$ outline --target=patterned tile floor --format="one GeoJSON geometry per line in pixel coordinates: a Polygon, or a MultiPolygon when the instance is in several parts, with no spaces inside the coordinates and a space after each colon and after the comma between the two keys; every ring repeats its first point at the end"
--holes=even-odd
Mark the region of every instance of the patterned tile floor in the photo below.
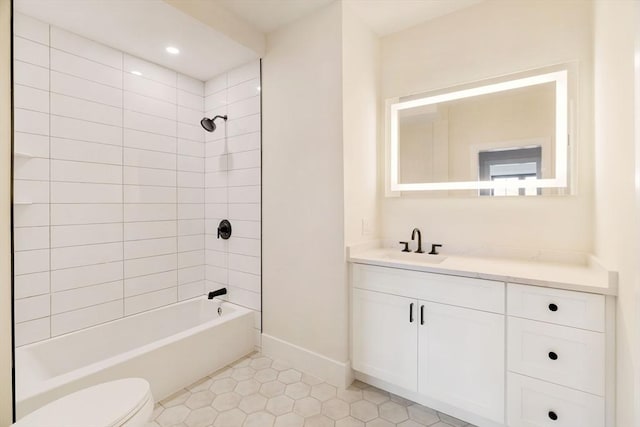
{"type": "Polygon", "coordinates": [[[318,379],[293,369],[285,363],[254,353],[178,392],[157,404],[153,414],[153,420],[146,427],[186,426],[191,427],[386,427],[392,426],[411,427],[474,427],[467,423],[357,381],[345,390],[341,390],[318,379]]]}

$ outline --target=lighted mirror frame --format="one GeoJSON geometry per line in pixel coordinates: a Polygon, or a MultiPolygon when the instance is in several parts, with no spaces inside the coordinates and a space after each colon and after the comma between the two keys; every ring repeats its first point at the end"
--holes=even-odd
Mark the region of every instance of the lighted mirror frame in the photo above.
{"type": "Polygon", "coordinates": [[[388,168],[389,188],[390,192],[448,190],[471,190],[492,189],[496,190],[530,188],[566,188],[568,183],[568,70],[563,70],[466,89],[402,102],[388,102],[388,108],[389,131],[387,135],[389,143],[389,155],[388,168]],[[399,156],[399,112],[403,110],[466,98],[511,90],[546,83],[555,83],[555,147],[555,178],[512,181],[469,181],[426,183],[400,183],[398,162],[399,156]]]}

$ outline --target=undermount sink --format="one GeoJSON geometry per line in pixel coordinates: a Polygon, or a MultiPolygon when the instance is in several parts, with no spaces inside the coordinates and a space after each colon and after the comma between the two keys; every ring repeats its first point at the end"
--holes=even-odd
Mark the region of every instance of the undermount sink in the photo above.
{"type": "Polygon", "coordinates": [[[393,260],[400,261],[419,263],[434,264],[438,264],[445,260],[447,257],[443,255],[430,255],[426,253],[405,252],[399,251],[390,251],[384,253],[383,257],[393,260]]]}

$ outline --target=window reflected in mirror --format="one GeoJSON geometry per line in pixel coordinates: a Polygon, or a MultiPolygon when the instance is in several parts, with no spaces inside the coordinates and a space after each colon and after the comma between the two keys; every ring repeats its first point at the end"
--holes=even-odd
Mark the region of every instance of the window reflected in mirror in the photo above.
{"type": "Polygon", "coordinates": [[[557,194],[558,189],[567,187],[568,125],[568,101],[567,70],[559,71],[447,92],[441,91],[432,95],[413,96],[388,101],[389,127],[389,182],[391,191],[464,190],[469,194],[492,196],[557,194]]]}
{"type": "MultiPolygon", "coordinates": [[[[478,165],[479,173],[478,180],[483,181],[512,182],[516,182],[520,180],[527,180],[540,179],[542,176],[541,172],[542,164],[542,146],[526,148],[512,148],[489,151],[481,151],[478,156],[479,163],[478,165]]],[[[537,188],[508,188],[483,189],[479,190],[479,194],[485,196],[507,196],[524,195],[529,196],[541,194],[541,189],[537,188]]]]}

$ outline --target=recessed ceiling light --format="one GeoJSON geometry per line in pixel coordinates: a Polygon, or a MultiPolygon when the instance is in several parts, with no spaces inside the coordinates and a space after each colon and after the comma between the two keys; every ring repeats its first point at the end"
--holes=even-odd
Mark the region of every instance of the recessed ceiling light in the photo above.
{"type": "Polygon", "coordinates": [[[140,71],[134,70],[130,72],[132,73],[131,74],[138,76],[142,76],[142,73],[140,71]]]}
{"type": "Polygon", "coordinates": [[[180,53],[180,50],[178,48],[171,46],[166,47],[166,49],[168,53],[176,55],[180,53]]]}

